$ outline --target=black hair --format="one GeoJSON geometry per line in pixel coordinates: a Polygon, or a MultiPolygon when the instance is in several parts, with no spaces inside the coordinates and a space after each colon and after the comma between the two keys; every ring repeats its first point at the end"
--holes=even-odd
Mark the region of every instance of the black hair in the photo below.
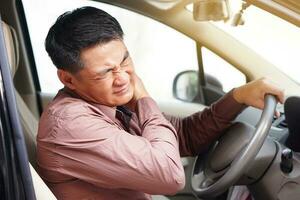
{"type": "Polygon", "coordinates": [[[81,62],[80,58],[80,54],[83,49],[107,43],[113,40],[123,40],[123,31],[120,25],[116,19],[104,11],[93,7],[82,7],[65,13],[58,17],[54,25],[50,28],[45,41],[45,47],[47,52],[55,66],[59,69],[63,69],[72,73],[76,73],[84,67],[84,63],[81,62]]]}

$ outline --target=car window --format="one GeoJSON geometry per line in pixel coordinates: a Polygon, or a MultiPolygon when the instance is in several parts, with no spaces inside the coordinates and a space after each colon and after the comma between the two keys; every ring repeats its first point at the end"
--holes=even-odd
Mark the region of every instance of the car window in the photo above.
{"type": "Polygon", "coordinates": [[[89,5],[102,9],[109,13],[113,16],[117,18],[124,30],[125,38],[124,38],[134,62],[136,71],[143,81],[148,91],[154,98],[159,99],[173,98],[172,91],[172,85],[174,77],[180,72],[186,70],[197,70],[198,66],[197,62],[196,47],[195,41],[169,27],[149,18],[125,9],[97,2],[87,1],[61,0],[47,0],[43,1],[35,0],[23,0],[24,8],[30,35],[41,88],[42,92],[47,93],[56,93],[62,86],[56,77],[56,70],[44,49],[44,41],[49,28],[60,14],[78,7],[89,5]]]}
{"type": "Polygon", "coordinates": [[[214,77],[218,80],[219,80],[223,87],[223,91],[226,92],[230,91],[232,88],[240,86],[246,83],[246,76],[241,72],[235,68],[229,63],[208,49],[204,47],[201,48],[204,72],[214,77]]]}
{"type": "MultiPolygon", "coordinates": [[[[213,22],[213,24],[217,26],[241,42],[245,44],[273,64],[279,69],[286,74],[299,83],[300,83],[299,68],[300,36],[300,28],[280,18],[254,6],[250,6],[245,10],[243,15],[244,25],[234,27],[229,24],[231,22],[225,24],[222,22],[213,22]]],[[[233,13],[237,13],[241,6],[241,1],[231,1],[233,13]]]]}

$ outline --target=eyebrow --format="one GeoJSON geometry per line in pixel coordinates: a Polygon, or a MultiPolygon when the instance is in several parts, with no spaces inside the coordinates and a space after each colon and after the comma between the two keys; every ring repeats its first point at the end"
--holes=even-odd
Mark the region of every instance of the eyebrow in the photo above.
{"type": "MultiPolygon", "coordinates": [[[[126,51],[121,62],[122,64],[129,56],[129,52],[127,49],[126,51]]],[[[109,67],[106,68],[96,73],[96,75],[98,75],[109,69],[112,69],[109,67]]]]}
{"type": "MultiPolygon", "coordinates": [[[[127,49],[124,54],[123,58],[121,62],[122,63],[129,57],[129,53],[127,49]]],[[[105,68],[108,69],[110,68],[105,68]]],[[[104,68],[104,70],[105,70],[105,69],[104,68]]]]}

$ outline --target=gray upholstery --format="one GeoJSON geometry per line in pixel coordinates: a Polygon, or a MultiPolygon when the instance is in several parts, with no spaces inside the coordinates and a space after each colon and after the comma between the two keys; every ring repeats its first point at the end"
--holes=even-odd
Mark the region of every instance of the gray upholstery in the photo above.
{"type": "Polygon", "coordinates": [[[5,46],[6,46],[9,63],[11,68],[12,75],[13,77],[17,69],[19,61],[18,43],[16,33],[14,29],[10,26],[4,22],[1,22],[4,34],[5,40],[5,46]]]}
{"type": "MultiPolygon", "coordinates": [[[[35,158],[36,152],[36,137],[38,125],[38,121],[34,116],[25,103],[22,98],[16,90],[15,91],[16,101],[18,105],[17,106],[19,111],[21,123],[23,130],[30,163],[32,164],[35,169],[36,166],[36,162],[35,158]]],[[[2,26],[4,31],[5,43],[8,55],[10,67],[11,67],[11,72],[12,76],[14,76],[18,68],[19,57],[18,46],[18,42],[15,31],[12,27],[8,25],[4,22],[2,22],[2,26]]]]}
{"type": "Polygon", "coordinates": [[[36,169],[36,136],[38,128],[38,122],[29,109],[18,92],[15,93],[16,99],[16,100],[20,115],[20,118],[24,134],[28,155],[29,160],[32,166],[36,169]]]}

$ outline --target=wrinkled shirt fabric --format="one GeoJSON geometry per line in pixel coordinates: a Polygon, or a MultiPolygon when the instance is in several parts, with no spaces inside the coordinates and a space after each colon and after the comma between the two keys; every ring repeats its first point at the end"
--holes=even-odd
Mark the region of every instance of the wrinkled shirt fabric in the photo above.
{"type": "Polygon", "coordinates": [[[79,199],[94,200],[151,200],[151,195],[160,194],[173,194],[185,186],[185,175],[180,156],[195,156],[202,152],[211,142],[219,137],[225,129],[231,125],[231,121],[246,107],[236,102],[230,92],[210,107],[185,118],[181,118],[162,114],[154,100],[148,96],[137,101],[136,110],[132,112],[122,106],[118,107],[110,107],[85,101],[69,89],[65,88],[60,90],[54,99],[44,111],[40,119],[37,140],[37,161],[39,174],[47,184],[59,200],[75,200],[79,199]]]}

